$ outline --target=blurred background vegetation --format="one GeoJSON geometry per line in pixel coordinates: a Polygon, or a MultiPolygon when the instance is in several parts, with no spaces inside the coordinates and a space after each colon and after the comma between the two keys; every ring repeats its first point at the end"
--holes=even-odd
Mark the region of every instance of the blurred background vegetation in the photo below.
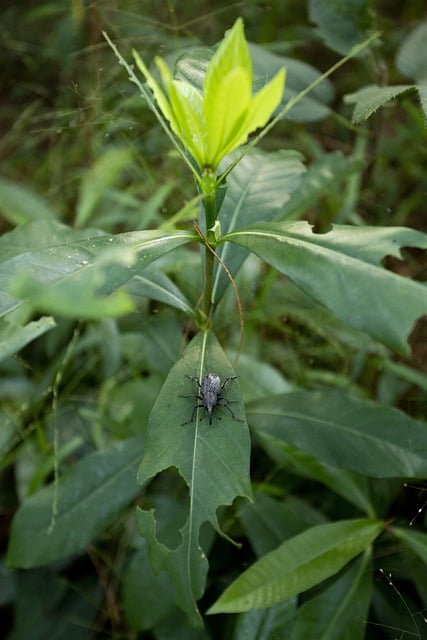
{"type": "MultiPolygon", "coordinates": [[[[155,55],[174,56],[192,46],[215,45],[239,15],[244,19],[247,38],[277,54],[293,57],[324,71],[340,57],[325,46],[308,17],[307,3],[295,0],[229,2],[225,0],[102,0],[95,2],[75,0],[3,2],[0,8],[0,129],[0,234],[22,222],[20,207],[14,208],[15,185],[27,188],[29,208],[48,206],[57,212],[55,218],[71,226],[89,226],[111,232],[155,228],[194,197],[194,184],[153,116],[101,35],[104,29],[129,61],[134,47],[148,63],[155,55]],[[88,202],[84,185],[98,180],[99,192],[88,202]]],[[[276,275],[269,273],[245,314],[248,344],[257,330],[263,359],[278,367],[287,379],[308,387],[321,383],[356,386],[359,393],[396,405],[417,418],[425,417],[425,375],[427,371],[427,323],[420,322],[413,333],[413,357],[398,359],[367,351],[320,309],[307,306],[307,300],[276,275]]],[[[323,228],[336,221],[375,225],[403,225],[427,231],[427,128],[413,94],[404,95],[375,114],[364,127],[363,168],[345,192],[338,184],[302,215],[323,228]]],[[[330,117],[310,122],[282,121],[262,143],[265,149],[288,148],[301,150],[309,166],[328,151],[352,154],[359,131],[350,125],[351,107],[343,102],[343,96],[367,84],[406,84],[396,65],[396,53],[407,35],[427,17],[424,1],[379,0],[371,2],[373,27],[383,32],[382,43],[367,57],[351,61],[332,77],[335,93],[330,117]]],[[[90,411],[96,411],[88,400],[94,388],[98,389],[97,420],[115,423],[114,434],[132,434],[134,425],[121,429],[121,386],[114,391],[114,355],[110,346],[116,338],[116,327],[106,322],[101,329],[88,326],[68,377],[69,385],[64,394],[90,411]]],[[[35,344],[26,350],[21,368],[31,370],[35,380],[53,379],[58,366],[56,350],[69,342],[73,327],[65,321],[43,345],[35,344]]],[[[5,550],[11,516],[16,504],[13,474],[7,466],[3,476],[1,547],[5,550]]],[[[405,261],[391,260],[389,266],[420,281],[427,279],[425,252],[407,251],[405,261]]],[[[34,423],[43,412],[26,386],[3,386],[0,399],[27,410],[30,396],[34,423]]],[[[133,376],[140,366],[134,346],[135,319],[124,319],[121,326],[130,331],[120,345],[133,376]]],[[[121,628],[114,621],[116,602],[107,602],[98,620],[99,637],[108,637],[108,627],[121,628]]],[[[409,519],[416,514],[418,490],[413,488],[400,494],[399,506],[409,519]]],[[[4,629],[12,628],[12,596],[5,590],[1,596],[4,629]]],[[[222,572],[232,551],[221,545],[212,571],[222,572]]],[[[254,476],[262,478],[268,464],[258,450],[254,476]]],[[[90,570],[82,560],[70,569],[69,580],[90,570]]],[[[92,559],[102,584],[105,568],[93,554],[92,559]]],[[[170,318],[165,319],[178,333],[172,348],[179,352],[181,336],[170,318]]],[[[116,637],[137,638],[137,633],[123,627],[116,637]]],[[[16,371],[5,366],[1,375],[17,381],[16,371]]],[[[45,578],[37,573],[29,591],[38,589],[45,578]]],[[[152,398],[158,393],[160,378],[153,381],[152,398]]],[[[149,411],[149,403],[139,407],[140,417],[149,411]]],[[[139,394],[136,386],[132,397],[138,406],[139,394]]],[[[73,423],[70,419],[65,433],[72,433],[73,423]]],[[[107,537],[112,540],[116,533],[113,525],[107,537]]],[[[41,449],[47,444],[37,431],[41,449]]],[[[133,381],[126,383],[127,394],[133,381]]]]}
{"type": "MultiPolygon", "coordinates": [[[[152,225],[157,223],[155,215],[168,216],[193,193],[191,182],[171,156],[171,147],[138,93],[128,79],[101,35],[106,30],[128,60],[133,46],[149,61],[156,55],[175,54],[189,46],[214,45],[239,15],[243,16],[248,40],[263,44],[273,52],[303,60],[324,72],[338,57],[324,46],[308,19],[306,3],[292,0],[230,2],[114,1],[86,2],[79,0],[64,0],[49,3],[20,0],[19,4],[5,1],[1,8],[1,55],[2,59],[0,124],[2,131],[0,150],[3,177],[30,186],[58,209],[62,220],[70,224],[75,220],[77,196],[83,177],[97,159],[110,149],[119,147],[129,151],[117,159],[117,190],[107,195],[129,216],[113,215],[104,198],[99,202],[97,225],[111,229],[118,225],[131,229],[139,225],[135,199],[145,202],[154,196],[152,225]]],[[[363,176],[366,187],[359,210],[365,222],[376,224],[406,224],[420,228],[424,221],[420,211],[425,195],[425,167],[426,153],[424,122],[412,95],[387,110],[383,110],[371,121],[370,162],[363,176]]],[[[422,2],[414,0],[407,2],[374,2],[374,26],[384,32],[382,51],[362,61],[354,61],[340,70],[333,79],[337,95],[333,107],[344,117],[351,115],[350,107],[343,105],[342,95],[368,83],[391,84],[405,81],[397,71],[394,58],[399,44],[422,18],[422,2]]],[[[337,117],[308,125],[284,122],[266,144],[301,148],[309,161],[325,150],[339,149],[348,153],[354,141],[354,132],[337,117]]],[[[316,213],[328,217],[328,211],[316,213]]]]}

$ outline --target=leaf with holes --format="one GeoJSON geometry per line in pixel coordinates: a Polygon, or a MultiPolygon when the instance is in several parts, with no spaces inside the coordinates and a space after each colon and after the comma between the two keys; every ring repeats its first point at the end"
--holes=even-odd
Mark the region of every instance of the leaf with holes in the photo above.
{"type": "Polygon", "coordinates": [[[386,255],[401,258],[400,247],[410,247],[427,248],[427,234],[407,228],[392,228],[356,227],[336,225],[327,233],[315,233],[307,222],[270,222],[236,230],[224,236],[222,242],[229,241],[245,247],[287,276],[300,288],[329,309],[339,318],[351,326],[364,331],[388,346],[404,354],[410,354],[407,339],[416,320],[427,312],[427,291],[425,285],[386,270],[380,263],[386,255]]]}
{"type": "Polygon", "coordinates": [[[209,332],[198,334],[188,346],[183,356],[172,369],[158,397],[150,416],[144,456],[138,471],[138,482],[145,484],[158,473],[174,466],[183,478],[188,488],[189,496],[188,518],[181,530],[181,542],[176,548],[170,548],[157,539],[157,521],[153,512],[138,509],[137,516],[139,530],[149,545],[151,562],[155,571],[167,571],[174,586],[177,604],[188,613],[195,624],[201,624],[196,602],[203,594],[208,565],[206,556],[200,545],[199,534],[202,524],[208,522],[221,534],[216,511],[221,505],[230,505],[237,496],[251,497],[249,473],[250,440],[237,380],[230,380],[222,394],[230,404],[234,416],[223,406],[215,406],[211,426],[203,406],[194,412],[194,420],[189,422],[195,404],[200,404],[196,397],[199,391],[197,384],[187,376],[197,377],[200,381],[207,372],[217,373],[222,381],[234,375],[234,371],[214,336],[209,332]]]}

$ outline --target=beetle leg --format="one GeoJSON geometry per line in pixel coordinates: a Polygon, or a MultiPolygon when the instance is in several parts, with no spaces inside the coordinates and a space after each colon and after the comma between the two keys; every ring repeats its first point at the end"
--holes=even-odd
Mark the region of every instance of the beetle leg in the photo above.
{"type": "MultiPolygon", "coordinates": [[[[181,423],[181,426],[183,426],[190,423],[194,421],[194,417],[195,413],[198,408],[202,408],[205,406],[202,404],[196,404],[193,406],[193,410],[191,416],[189,420],[183,423],[181,423]]],[[[191,396],[183,396],[186,397],[193,397],[191,396]]]]}
{"type": "Polygon", "coordinates": [[[232,376],[227,378],[222,382],[221,386],[221,390],[224,389],[224,388],[228,382],[232,380],[237,379],[237,376],[232,376]]]}

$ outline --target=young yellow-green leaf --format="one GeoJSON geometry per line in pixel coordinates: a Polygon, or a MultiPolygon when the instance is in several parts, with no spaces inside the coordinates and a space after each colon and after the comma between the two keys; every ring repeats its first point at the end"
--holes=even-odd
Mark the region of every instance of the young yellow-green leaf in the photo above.
{"type": "MultiPolygon", "coordinates": [[[[170,124],[172,129],[176,135],[179,135],[179,126],[169,102],[161,88],[146,66],[142,59],[137,52],[133,49],[133,55],[138,68],[146,79],[148,85],[152,92],[162,114],[166,117],[170,124]]],[[[167,67],[161,59],[157,57],[156,62],[162,73],[162,78],[164,79],[164,73],[170,73],[167,67]]]]}
{"type": "Polygon", "coordinates": [[[227,33],[209,64],[206,74],[203,86],[203,91],[206,101],[210,103],[214,101],[219,86],[222,82],[223,78],[234,69],[239,67],[246,70],[249,75],[252,76],[252,62],[247,43],[245,39],[244,32],[243,20],[239,17],[230,31],[227,33]]]}
{"type": "Polygon", "coordinates": [[[265,125],[270,117],[273,111],[277,108],[280,103],[286,78],[286,69],[281,69],[272,79],[269,83],[264,86],[260,91],[253,96],[247,115],[246,114],[245,128],[251,132],[265,125]]]}
{"type": "Polygon", "coordinates": [[[380,521],[369,519],[358,519],[318,525],[309,529],[285,542],[275,550],[262,557],[232,583],[208,611],[208,613],[226,613],[246,611],[268,607],[309,589],[336,573],[353,558],[369,547],[375,538],[381,533],[384,524],[380,521]]]}
{"type": "Polygon", "coordinates": [[[205,95],[204,101],[209,150],[208,162],[212,167],[216,167],[220,159],[230,151],[246,141],[247,135],[246,129],[242,134],[242,129],[251,100],[251,77],[243,67],[237,67],[228,73],[218,85],[215,94],[208,99],[205,95]]]}
{"type": "MultiPolygon", "coordinates": [[[[204,81],[202,94],[189,82],[174,79],[165,62],[160,57],[155,60],[161,74],[164,91],[157,83],[138,54],[133,52],[138,67],[144,76],[157,104],[154,110],[164,125],[164,117],[170,124],[170,128],[198,165],[199,179],[208,167],[214,175],[222,158],[245,142],[251,132],[267,123],[270,117],[279,104],[283,93],[285,76],[283,68],[258,94],[252,95],[253,83],[252,63],[248,45],[245,39],[242,19],[240,17],[227,34],[209,63],[204,81]]],[[[204,194],[211,191],[210,181],[202,179],[200,185],[204,194]]],[[[181,155],[188,161],[184,151],[180,148],[181,155]]],[[[131,73],[131,80],[136,80],[131,73]]]]}
{"type": "Polygon", "coordinates": [[[206,127],[203,110],[203,102],[202,97],[198,91],[189,84],[179,81],[172,81],[169,87],[169,97],[177,119],[180,128],[180,132],[179,136],[187,148],[200,166],[205,165],[207,154],[207,150],[206,127]]]}

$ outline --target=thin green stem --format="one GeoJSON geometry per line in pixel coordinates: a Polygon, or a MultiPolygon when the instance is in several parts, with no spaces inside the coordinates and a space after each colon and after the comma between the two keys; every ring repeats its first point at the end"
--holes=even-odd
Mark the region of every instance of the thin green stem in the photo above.
{"type": "MultiPolygon", "coordinates": [[[[204,294],[204,308],[209,325],[213,311],[213,304],[212,295],[213,291],[214,261],[214,256],[212,252],[206,249],[205,250],[205,271],[204,294]]],[[[208,234],[209,230],[214,226],[217,215],[215,193],[210,194],[205,196],[204,202],[206,229],[206,234],[208,234]]]]}

